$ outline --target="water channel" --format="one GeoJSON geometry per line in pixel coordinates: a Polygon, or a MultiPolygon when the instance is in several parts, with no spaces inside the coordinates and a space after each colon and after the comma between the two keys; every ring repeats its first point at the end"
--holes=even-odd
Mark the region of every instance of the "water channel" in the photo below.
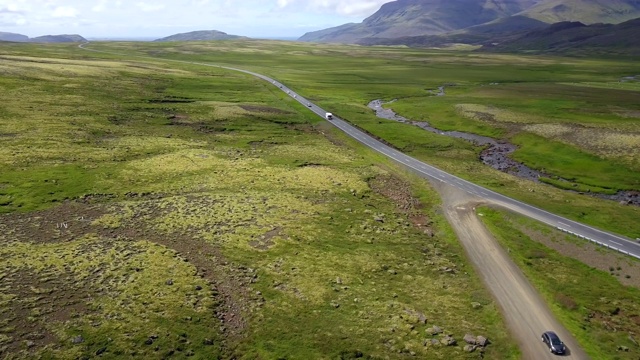
{"type": "MultiPolygon", "coordinates": [[[[505,172],[518,177],[538,182],[540,177],[545,177],[552,178],[553,175],[538,171],[512,159],[508,156],[517,149],[517,146],[503,140],[498,140],[488,137],[457,131],[444,131],[433,127],[427,122],[410,120],[397,114],[391,109],[384,108],[383,105],[389,104],[395,102],[396,100],[385,102],[379,99],[369,102],[368,107],[375,111],[376,116],[382,118],[416,126],[430,132],[445,136],[467,140],[478,146],[483,146],[485,147],[480,154],[479,159],[482,163],[500,171],[505,172]]],[[[609,195],[596,193],[580,193],[600,198],[617,201],[630,205],[640,206],[640,192],[636,191],[621,191],[613,195],[609,195]]],[[[437,96],[444,96],[445,92],[444,87],[440,87],[437,92],[432,92],[437,96]]]]}

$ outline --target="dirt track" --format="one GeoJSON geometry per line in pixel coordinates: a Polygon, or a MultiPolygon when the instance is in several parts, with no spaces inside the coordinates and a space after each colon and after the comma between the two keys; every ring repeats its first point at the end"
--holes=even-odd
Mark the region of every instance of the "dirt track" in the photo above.
{"type": "Polygon", "coordinates": [[[522,358],[532,360],[556,358],[540,340],[541,334],[547,330],[554,330],[565,343],[568,349],[565,359],[585,359],[589,358],[566,329],[556,320],[550,310],[526,278],[476,216],[473,208],[477,202],[472,196],[456,188],[438,183],[436,187],[442,196],[445,213],[465,249],[467,254],[500,307],[508,327],[518,343],[522,353],[522,358]]]}

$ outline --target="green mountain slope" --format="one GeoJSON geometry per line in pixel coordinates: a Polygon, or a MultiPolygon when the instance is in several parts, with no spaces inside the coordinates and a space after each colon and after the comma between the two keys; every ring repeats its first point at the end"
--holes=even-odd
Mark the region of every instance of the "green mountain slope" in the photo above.
{"type": "Polygon", "coordinates": [[[510,16],[512,17],[501,18],[486,24],[478,25],[461,30],[439,35],[432,35],[392,38],[367,38],[359,40],[357,44],[364,45],[405,45],[415,47],[440,47],[447,46],[451,44],[460,44],[479,45],[490,44],[497,41],[501,42],[510,39],[515,38],[529,31],[533,30],[547,28],[549,24],[533,19],[522,16],[510,16]]]}
{"type": "Polygon", "coordinates": [[[551,53],[583,53],[607,55],[623,55],[640,56],[640,18],[617,24],[600,24],[586,25],[579,22],[562,22],[551,25],[544,29],[528,32],[517,38],[504,41],[498,44],[488,44],[483,47],[483,51],[506,52],[528,52],[551,53]]]}
{"type": "Polygon", "coordinates": [[[514,15],[519,15],[518,19],[524,22],[510,21],[502,22],[502,27],[513,26],[509,31],[519,31],[532,25],[525,18],[532,19],[547,23],[553,23],[565,21],[579,21],[586,24],[601,23],[617,24],[640,16],[640,0],[398,0],[383,5],[380,10],[358,24],[348,24],[333,28],[307,33],[298,40],[303,41],[370,44],[375,43],[395,42],[384,39],[393,39],[432,35],[448,34],[459,36],[460,30],[484,24],[493,24],[514,15]]]}
{"type": "Polygon", "coordinates": [[[587,24],[603,23],[616,24],[640,17],[640,0],[546,0],[522,12],[521,15],[540,20],[549,23],[555,23],[565,21],[577,21],[587,24]]]}
{"type": "Polygon", "coordinates": [[[202,41],[219,40],[223,40],[240,39],[245,37],[234,35],[230,35],[224,32],[219,31],[215,30],[206,30],[202,31],[194,31],[192,32],[175,34],[170,36],[159,39],[153,40],[157,42],[176,41],[202,41]]]}
{"type": "Polygon", "coordinates": [[[429,35],[442,33],[484,23],[522,11],[535,4],[536,0],[398,0],[383,5],[379,10],[359,24],[350,24],[305,34],[298,40],[303,41],[336,42],[354,43],[361,39],[369,37],[384,38],[393,38],[407,36],[429,35]]]}

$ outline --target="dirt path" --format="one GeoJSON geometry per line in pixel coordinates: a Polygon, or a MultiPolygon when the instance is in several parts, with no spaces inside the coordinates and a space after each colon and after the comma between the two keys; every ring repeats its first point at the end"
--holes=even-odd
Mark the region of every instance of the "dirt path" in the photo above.
{"type": "Polygon", "coordinates": [[[541,342],[540,337],[545,330],[554,330],[565,343],[569,350],[564,359],[585,359],[589,358],[578,345],[572,335],[556,320],[548,307],[519,269],[476,216],[473,208],[477,202],[472,196],[453,187],[442,184],[435,185],[442,196],[445,213],[465,249],[467,254],[500,307],[507,325],[520,347],[523,359],[555,359],[555,355],[550,354],[546,345],[541,342]]]}

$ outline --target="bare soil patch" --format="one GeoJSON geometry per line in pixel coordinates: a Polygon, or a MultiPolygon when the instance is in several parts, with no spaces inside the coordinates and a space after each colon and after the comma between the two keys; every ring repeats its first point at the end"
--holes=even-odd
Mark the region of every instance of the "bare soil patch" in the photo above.
{"type": "Polygon", "coordinates": [[[426,234],[433,236],[434,232],[431,226],[432,222],[424,213],[420,211],[422,209],[422,205],[418,199],[412,196],[410,184],[392,175],[380,175],[370,180],[369,185],[373,191],[386,197],[395,203],[397,207],[402,213],[406,214],[413,225],[418,228],[426,234]]]}
{"type": "MultiPolygon", "coordinates": [[[[94,203],[89,199],[66,202],[55,208],[24,214],[13,213],[0,216],[0,231],[11,236],[5,238],[9,241],[39,244],[63,243],[79,240],[89,235],[98,236],[101,240],[102,252],[126,250],[129,242],[145,240],[160,244],[176,251],[178,259],[190,263],[198,270],[194,275],[207,280],[210,285],[210,290],[219,305],[214,310],[217,318],[221,321],[223,328],[211,330],[222,332],[224,339],[223,350],[231,356],[236,341],[241,339],[247,323],[246,318],[254,308],[261,305],[262,299],[251,299],[250,286],[257,276],[255,270],[236,266],[225,259],[216,245],[204,241],[189,232],[168,235],[159,233],[152,228],[140,225],[111,228],[92,224],[93,220],[109,213],[105,204],[94,203]]],[[[107,270],[108,266],[98,270],[81,281],[76,281],[70,272],[68,276],[48,276],[46,270],[38,273],[20,271],[4,272],[0,288],[15,294],[15,299],[9,304],[8,311],[0,311],[0,323],[6,324],[5,329],[9,329],[11,339],[4,350],[0,349],[0,355],[16,353],[28,345],[29,351],[35,351],[60,340],[45,327],[46,322],[63,322],[74,317],[83,317],[91,312],[89,305],[93,298],[106,295],[104,287],[91,285],[98,275],[107,270]],[[33,321],[34,311],[40,321],[33,321]]],[[[269,242],[278,232],[265,233],[265,241],[269,242]]]]}

